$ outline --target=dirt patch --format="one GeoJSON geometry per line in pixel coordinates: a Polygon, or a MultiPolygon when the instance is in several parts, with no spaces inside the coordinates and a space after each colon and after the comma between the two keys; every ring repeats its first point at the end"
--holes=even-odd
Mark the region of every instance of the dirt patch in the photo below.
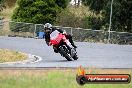
{"type": "Polygon", "coordinates": [[[0,49],[0,63],[7,62],[21,61],[27,59],[27,55],[26,54],[15,51],[7,50],[9,49],[0,49]]]}

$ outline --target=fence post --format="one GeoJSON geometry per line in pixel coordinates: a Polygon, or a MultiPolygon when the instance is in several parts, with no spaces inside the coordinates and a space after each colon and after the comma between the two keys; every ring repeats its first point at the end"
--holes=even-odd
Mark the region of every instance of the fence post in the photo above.
{"type": "Polygon", "coordinates": [[[71,26],[71,34],[73,37],[73,31],[71,26]]]}
{"type": "Polygon", "coordinates": [[[34,34],[34,38],[36,38],[36,28],[37,24],[35,24],[34,34]]]}
{"type": "Polygon", "coordinates": [[[108,33],[109,33],[108,38],[108,43],[110,43],[110,38],[111,26],[112,22],[111,24],[112,14],[113,7],[112,9],[113,5],[113,0],[111,0],[111,8],[110,17],[110,21],[108,33]]]}

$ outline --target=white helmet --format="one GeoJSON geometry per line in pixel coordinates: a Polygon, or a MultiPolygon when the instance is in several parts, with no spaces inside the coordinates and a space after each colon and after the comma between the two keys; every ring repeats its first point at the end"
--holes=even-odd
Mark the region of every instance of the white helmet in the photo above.
{"type": "Polygon", "coordinates": [[[52,25],[50,23],[46,23],[44,26],[44,28],[48,28],[48,29],[52,30],[52,25]]]}

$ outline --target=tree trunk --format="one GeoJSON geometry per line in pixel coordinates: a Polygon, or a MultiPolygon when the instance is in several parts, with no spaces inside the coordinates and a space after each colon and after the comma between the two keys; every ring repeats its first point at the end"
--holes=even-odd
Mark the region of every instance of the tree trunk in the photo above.
{"type": "Polygon", "coordinates": [[[132,32],[132,25],[130,19],[127,23],[127,32],[132,32]]]}

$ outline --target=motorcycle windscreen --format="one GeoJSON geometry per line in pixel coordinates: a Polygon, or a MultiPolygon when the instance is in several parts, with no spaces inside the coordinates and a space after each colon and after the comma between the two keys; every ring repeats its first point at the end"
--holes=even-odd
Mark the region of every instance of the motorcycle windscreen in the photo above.
{"type": "Polygon", "coordinates": [[[58,31],[57,30],[53,31],[50,35],[50,43],[54,44],[52,45],[59,44],[61,40],[63,37],[63,35],[58,31]]]}

